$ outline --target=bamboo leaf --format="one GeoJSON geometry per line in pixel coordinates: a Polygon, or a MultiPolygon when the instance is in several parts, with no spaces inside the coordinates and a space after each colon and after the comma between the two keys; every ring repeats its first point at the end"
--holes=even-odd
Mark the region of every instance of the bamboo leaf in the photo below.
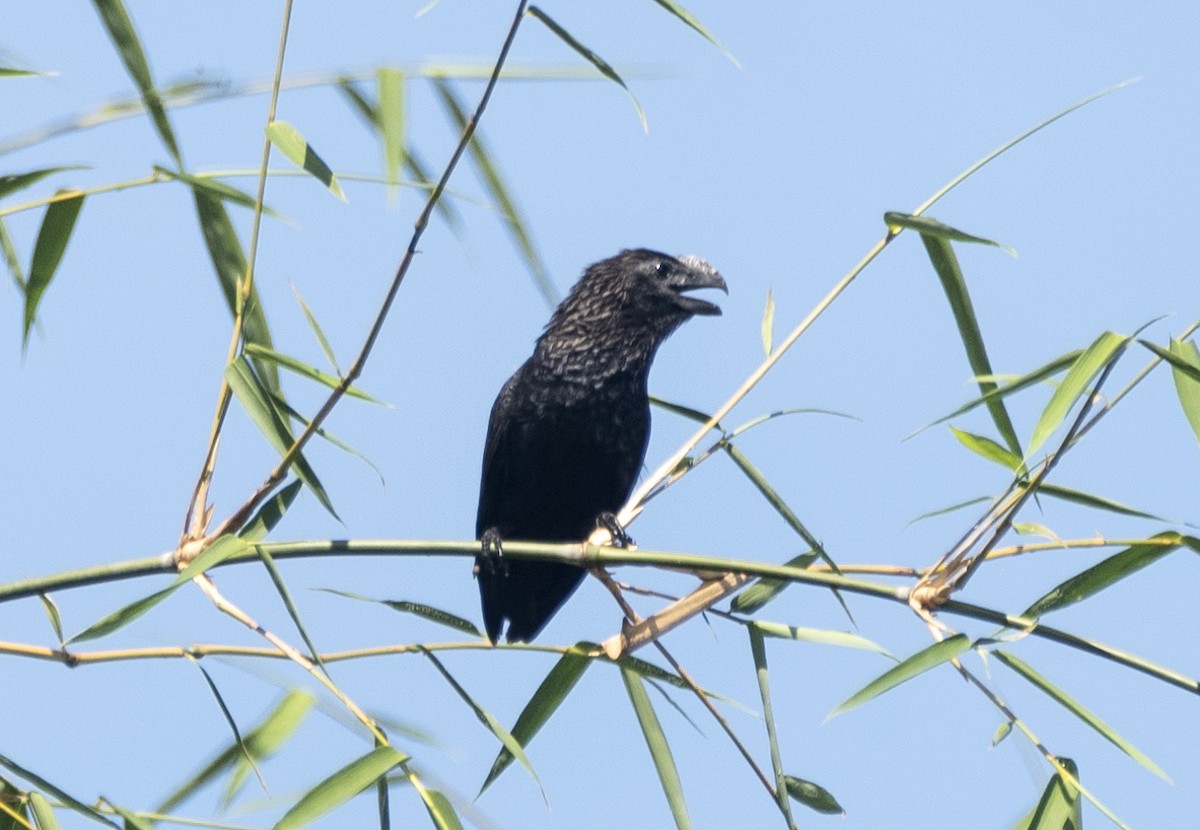
{"type": "Polygon", "coordinates": [[[329,672],[313,639],[303,621],[297,604],[287,586],[282,574],[277,567],[272,556],[266,548],[261,546],[256,546],[256,550],[292,621],[308,649],[312,660],[328,678],[329,672]]]}
{"type": "Polygon", "coordinates": [[[991,744],[993,748],[997,746],[1011,734],[1013,727],[1013,720],[1006,720],[999,726],[993,736],[991,744]]]}
{"type": "MultiPolygon", "coordinates": [[[[587,656],[592,644],[582,643],[574,646],[560,658],[538,687],[519,715],[510,733],[514,740],[522,747],[526,747],[563,702],[592,662],[587,656]]],[[[507,748],[503,748],[495,760],[479,792],[481,796],[488,788],[511,763],[515,756],[507,748]]]]}
{"type": "MultiPolygon", "coordinates": [[[[338,387],[342,382],[341,378],[335,377],[319,370],[312,366],[292,357],[254,343],[247,343],[245,349],[247,356],[262,361],[266,361],[290,371],[296,374],[316,381],[332,389],[338,387]]],[[[387,405],[355,386],[348,386],[345,394],[355,398],[379,405],[387,405]]]]}
{"type": "Polygon", "coordinates": [[[295,127],[288,122],[276,120],[271,122],[267,128],[268,139],[294,164],[307,172],[319,181],[335,196],[344,202],[348,201],[336,176],[331,169],[295,127]]]}
{"type": "Polygon", "coordinates": [[[261,506],[253,518],[237,534],[239,538],[251,543],[263,540],[278,523],[292,503],[303,483],[298,480],[294,480],[277,492],[261,506]]]}
{"type": "Polygon", "coordinates": [[[293,285],[293,292],[310,328],[318,342],[328,361],[336,373],[340,376],[341,371],[331,345],[308,305],[297,289],[293,285]]]}
{"type": "Polygon", "coordinates": [[[771,290],[769,287],[765,304],[761,326],[761,333],[762,343],[765,355],[769,357],[773,350],[774,338],[773,331],[775,311],[775,304],[771,290]]]}
{"type": "Polygon", "coordinates": [[[34,785],[61,802],[66,807],[79,814],[96,822],[115,828],[118,826],[98,811],[80,801],[42,777],[0,753],[0,766],[34,785]]]}
{"type": "MultiPolygon", "coordinates": [[[[418,786],[418,791],[431,818],[440,830],[463,830],[463,827],[450,801],[439,791],[418,786]]],[[[417,785],[416,781],[410,776],[410,781],[417,785]]]]}
{"type": "Polygon", "coordinates": [[[3,257],[6,266],[14,283],[23,296],[26,290],[27,281],[15,244],[5,222],[0,217],[0,253],[3,257]]]}
{"type": "Polygon", "coordinates": [[[1020,471],[1023,465],[1023,461],[1021,457],[989,438],[961,430],[951,425],[950,429],[956,438],[966,447],[987,460],[992,461],[1014,471],[1020,471]]]}
{"type": "Polygon", "coordinates": [[[23,346],[27,345],[30,331],[36,316],[38,306],[60,263],[84,202],[84,194],[79,191],[69,191],[63,190],[56,195],[66,197],[48,205],[41,224],[33,252],[25,294],[23,334],[23,346]]]}
{"type": "MultiPolygon", "coordinates": [[[[59,830],[60,826],[54,813],[52,805],[40,792],[35,791],[28,793],[28,800],[30,811],[34,820],[37,830],[59,830]]],[[[16,828],[18,824],[14,823],[10,826],[16,828]]]]}
{"type": "Polygon", "coordinates": [[[1170,354],[1177,358],[1178,362],[1173,362],[1173,377],[1178,397],[1186,418],[1200,442],[1200,353],[1194,343],[1182,341],[1172,338],[1170,346],[1170,354]]]}
{"type": "Polygon", "coordinates": [[[422,647],[421,650],[456,693],[472,710],[476,717],[500,742],[504,749],[521,763],[537,786],[549,810],[549,800],[538,776],[521,745],[496,719],[488,710],[475,701],[472,697],[447,670],[444,665],[431,651],[422,647]]]}
{"type": "MultiPolygon", "coordinates": [[[[359,459],[374,471],[380,480],[381,484],[386,484],[381,470],[370,459],[360,452],[322,427],[317,427],[316,435],[331,444],[359,459]]],[[[299,423],[306,429],[312,422],[292,407],[284,400],[276,395],[272,395],[272,401],[279,410],[289,418],[299,423]]],[[[390,404],[382,404],[390,407],[390,404]]]]}
{"type": "MultiPolygon", "coordinates": [[[[246,278],[248,266],[242,247],[222,200],[205,189],[193,188],[193,196],[199,221],[208,253],[231,315],[236,315],[239,307],[242,281],[246,278]]],[[[255,343],[270,349],[274,346],[257,288],[252,286],[251,294],[244,309],[243,338],[246,343],[255,343]]],[[[278,370],[275,365],[264,361],[254,360],[259,379],[274,393],[281,393],[278,370]]]]}
{"type": "Polygon", "coordinates": [[[910,520],[909,525],[926,520],[961,510],[974,505],[991,501],[990,497],[982,496],[922,514],[910,520]]]}
{"type": "Polygon", "coordinates": [[[1022,454],[1020,443],[1002,398],[998,396],[987,398],[999,388],[994,381],[982,379],[993,372],[981,332],[961,269],[951,243],[944,238],[922,232],[921,239],[949,302],[968,360],[981,392],[987,399],[985,403],[999,434],[1010,451],[1018,455],[1022,454]]]}
{"type": "Polygon", "coordinates": [[[179,168],[183,167],[181,155],[161,98],[154,85],[149,66],[132,21],[121,0],[93,0],[108,33],[128,73],[137,87],[143,103],[161,139],[179,168]]]}
{"type": "Polygon", "coordinates": [[[831,712],[827,719],[861,705],[907,681],[935,667],[954,659],[971,647],[971,640],[964,634],[957,634],[940,642],[934,644],[909,657],[868,684],[831,712]]]}
{"type": "MultiPolygon", "coordinates": [[[[793,583],[789,581],[767,578],[760,578],[736,595],[731,602],[731,612],[749,614],[758,611],[772,600],[793,583]]],[[[813,550],[792,558],[783,564],[788,567],[807,568],[817,559],[817,553],[813,550]]]]}
{"type": "Polygon", "coordinates": [[[154,825],[150,822],[134,813],[104,798],[104,800],[110,808],[123,819],[123,830],[155,830],[154,825]]]}
{"type": "Polygon", "coordinates": [[[1043,483],[1037,488],[1039,494],[1082,505],[1123,515],[1160,521],[1165,521],[1160,517],[1137,509],[1112,500],[1060,485],[1043,483]]]}
{"type": "Polygon", "coordinates": [[[1037,618],[1045,614],[1082,601],[1094,595],[1172,552],[1183,544],[1183,538],[1177,533],[1168,531],[1154,535],[1151,539],[1163,540],[1159,543],[1148,542],[1129,547],[1061,583],[1038,599],[1023,612],[1022,617],[1037,618]]]}
{"type": "Polygon", "coordinates": [[[431,606],[408,601],[388,600],[377,599],[350,592],[333,589],[323,588],[316,590],[350,599],[384,605],[398,612],[412,614],[430,621],[482,639],[485,635],[469,620],[431,606]]]}
{"type": "Polygon", "coordinates": [[[949,242],[953,241],[980,244],[997,247],[1015,258],[1018,253],[1012,248],[992,240],[968,234],[925,215],[915,215],[897,212],[887,212],[884,216],[884,220],[889,229],[893,231],[898,228],[912,229],[922,235],[926,235],[949,242]]]}
{"type": "Polygon", "coordinates": [[[0,199],[31,186],[41,180],[56,173],[73,170],[88,169],[86,165],[67,165],[36,169],[25,173],[0,175],[0,199]]]}
{"type": "Polygon", "coordinates": [[[107,615],[66,641],[67,645],[98,639],[122,628],[139,618],[169,596],[179,587],[175,584],[131,603],[107,615]]]}
{"type": "Polygon", "coordinates": [[[844,815],[845,811],[830,792],[813,782],[791,776],[784,776],[787,794],[793,799],[818,813],[834,815],[844,815]]]}
{"type": "Polygon", "coordinates": [[[1120,350],[1129,342],[1129,338],[1106,331],[1073,363],[1065,378],[1053,394],[1038,421],[1025,456],[1030,458],[1060,426],[1075,403],[1086,391],[1093,378],[1118,355],[1120,350]]]}
{"type": "Polygon", "coordinates": [[[1169,783],[1173,783],[1165,771],[1139,750],[1127,741],[1097,716],[1026,663],[1015,656],[1000,650],[994,650],[989,652],[1002,663],[1020,675],[1069,711],[1111,743],[1145,768],[1169,783]]]}
{"type": "Polygon", "coordinates": [[[681,21],[698,33],[724,54],[734,65],[740,68],[740,64],[734,56],[718,42],[714,36],[709,32],[697,18],[681,5],[673,0],[656,0],[657,3],[681,21]]]}
{"type": "Polygon", "coordinates": [[[874,651],[890,658],[895,659],[887,649],[866,638],[851,632],[792,626],[767,621],[753,620],[747,626],[763,635],[778,638],[846,648],[874,651]]]}
{"type": "Polygon", "coordinates": [[[767,659],[763,630],[751,624],[747,629],[750,640],[752,657],[754,662],[763,710],[763,716],[768,738],[769,751],[776,782],[776,793],[780,809],[790,827],[794,825],[788,797],[788,789],[779,748],[776,727],[771,700],[767,659]]]}
{"type": "Polygon", "coordinates": [[[681,830],[690,830],[691,825],[677,770],[663,731],[644,686],[641,677],[634,671],[622,664],[621,673],[632,704],[652,758],[663,790],[677,827],[681,830]]]}
{"type": "Polygon", "coordinates": [[[612,66],[597,54],[579,41],[537,6],[529,6],[526,13],[536,18],[548,28],[559,38],[591,64],[603,75],[623,88],[629,96],[637,114],[643,131],[648,131],[648,126],[644,110],[634,94],[612,66]]]}
{"type": "MultiPolygon", "coordinates": [[[[164,178],[178,181],[188,185],[194,190],[199,189],[219,199],[252,209],[258,204],[255,197],[225,182],[205,176],[197,176],[170,170],[154,165],[153,171],[164,178]]],[[[264,205],[263,212],[272,217],[282,216],[277,211],[264,205]]]]}
{"type": "MultiPolygon", "coordinates": [[[[1057,771],[1049,781],[1038,803],[1028,815],[1014,826],[1014,830],[1082,830],[1081,804],[1078,790],[1057,771]]],[[[1073,777],[1077,777],[1077,766],[1067,758],[1058,758],[1059,763],[1063,764],[1073,777]]]]}
{"type": "Polygon", "coordinates": [[[265,782],[255,762],[253,754],[243,738],[235,720],[216,684],[207,670],[202,666],[198,660],[192,659],[192,663],[200,672],[216,702],[233,736],[234,746],[238,749],[241,759],[255,771],[265,792],[266,789],[265,782]]]}
{"type": "Polygon", "coordinates": [[[388,182],[394,186],[398,183],[399,172],[404,160],[406,141],[406,123],[404,111],[406,86],[405,75],[401,71],[382,66],[377,73],[378,97],[378,124],[383,140],[385,174],[388,182]]]}
{"type": "Polygon", "coordinates": [[[357,795],[395,767],[407,760],[406,756],[390,746],[379,746],[334,773],[305,793],[274,827],[274,830],[297,830],[329,812],[357,795]]]}
{"type": "Polygon", "coordinates": [[[39,593],[38,596],[56,637],[60,644],[64,643],[64,638],[61,617],[57,605],[48,593],[39,593]]]}

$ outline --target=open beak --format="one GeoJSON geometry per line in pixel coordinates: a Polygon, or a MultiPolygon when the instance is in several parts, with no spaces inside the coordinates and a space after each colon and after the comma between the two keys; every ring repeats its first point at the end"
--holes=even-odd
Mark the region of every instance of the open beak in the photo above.
{"type": "Polygon", "coordinates": [[[675,258],[686,268],[677,271],[672,275],[670,286],[676,293],[679,306],[690,313],[698,315],[721,315],[721,309],[713,303],[690,296],[686,296],[683,292],[707,288],[716,288],[728,294],[727,284],[719,272],[705,260],[692,255],[683,255],[675,258]]]}

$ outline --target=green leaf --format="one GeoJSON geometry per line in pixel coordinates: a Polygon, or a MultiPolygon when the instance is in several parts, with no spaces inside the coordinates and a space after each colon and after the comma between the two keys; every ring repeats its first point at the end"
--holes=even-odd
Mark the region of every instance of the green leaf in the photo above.
{"type": "Polygon", "coordinates": [[[61,802],[64,806],[85,817],[116,829],[117,825],[98,811],[80,801],[32,771],[20,765],[2,754],[0,754],[0,766],[34,785],[61,802]]]}
{"type": "Polygon", "coordinates": [[[1167,531],[1149,538],[1163,540],[1163,544],[1145,543],[1129,547],[1061,583],[1038,599],[1023,612],[1021,616],[1033,618],[1085,600],[1179,548],[1183,540],[1178,533],[1167,531]]]}
{"type": "Polygon", "coordinates": [[[463,827],[450,801],[440,791],[419,787],[418,789],[428,813],[439,830],[463,830],[463,827]]]}
{"type": "Polygon", "coordinates": [[[159,135],[178,167],[183,168],[181,156],[160,96],[154,85],[149,66],[131,19],[121,0],[93,0],[108,33],[128,73],[138,88],[142,101],[159,135]]]}
{"type": "Polygon", "coordinates": [[[767,621],[755,620],[748,623],[748,627],[766,636],[803,642],[847,648],[873,651],[894,659],[888,650],[865,637],[849,632],[833,630],[791,626],[767,621]]]}
{"type": "MultiPolygon", "coordinates": [[[[313,695],[306,691],[290,691],[264,719],[244,736],[243,747],[256,760],[266,759],[282,747],[300,725],[314,704],[313,695]]],[[[228,806],[250,767],[241,747],[234,741],[161,804],[154,812],[167,813],[196,793],[227,769],[236,766],[224,799],[224,804],[228,806]]]]}
{"type": "Polygon", "coordinates": [[[950,240],[922,232],[921,239],[948,300],[971,368],[981,392],[986,398],[986,405],[999,434],[1013,454],[1021,455],[1021,445],[1001,396],[987,397],[999,388],[994,381],[982,379],[993,373],[982,335],[962,272],[950,240]]]}
{"type": "Polygon", "coordinates": [[[950,429],[956,438],[966,447],[987,460],[1000,464],[1013,471],[1020,471],[1023,465],[1023,461],[1021,457],[989,438],[961,430],[951,425],[950,429]]]}
{"type": "Polygon", "coordinates": [[[178,585],[172,584],[169,588],[163,589],[131,603],[107,615],[66,641],[67,645],[98,639],[122,628],[139,618],[165,599],[177,589],[178,585]]]}
{"type": "Polygon", "coordinates": [[[58,166],[39,169],[20,174],[0,175],[0,199],[26,188],[47,177],[59,172],[84,169],[89,169],[84,165],[71,165],[67,166],[58,166]]]}
{"type": "Polygon", "coordinates": [[[591,64],[603,75],[623,88],[629,95],[644,132],[648,130],[647,120],[643,109],[636,97],[613,67],[592,50],[585,46],[538,7],[534,6],[529,6],[526,13],[536,18],[550,29],[554,34],[591,64]]]}
{"type": "MultiPolygon", "coordinates": [[[[1029,814],[1014,826],[1014,830],[1082,830],[1081,802],[1076,787],[1056,772],[1049,781],[1038,803],[1029,814]]],[[[1058,758],[1059,762],[1064,765],[1071,774],[1077,778],[1077,766],[1067,758],[1058,758]]]]}
{"type": "Polygon", "coordinates": [[[741,66],[736,58],[716,40],[714,36],[707,30],[699,20],[681,5],[673,0],[655,0],[658,4],[707,40],[718,49],[736,66],[741,66]]]}
{"type": "MultiPolygon", "coordinates": [[[[1002,386],[997,386],[992,390],[968,402],[952,412],[923,426],[906,437],[906,440],[933,426],[943,423],[966,413],[983,404],[990,404],[994,401],[1000,400],[1040,382],[1072,365],[1083,352],[1078,349],[1055,359],[1043,366],[1002,386]]],[[[981,376],[976,380],[990,380],[993,376],[981,376]]]]}
{"type": "Polygon", "coordinates": [[[1194,343],[1182,341],[1172,338],[1169,353],[1178,359],[1178,363],[1173,363],[1173,377],[1181,407],[1199,442],[1200,440],[1200,353],[1194,343]],[[1188,372],[1180,363],[1184,364],[1193,371],[1188,372]]]}
{"type": "Polygon", "coordinates": [[[299,480],[294,480],[280,490],[261,506],[255,516],[237,534],[239,538],[251,543],[260,541],[265,538],[281,519],[294,500],[302,484],[299,480]]]}
{"type": "Polygon", "coordinates": [[[773,330],[775,311],[775,304],[770,287],[768,291],[761,326],[761,331],[762,343],[765,355],[769,357],[773,350],[773,345],[774,341],[773,330]]]}
{"type": "MultiPolygon", "coordinates": [[[[155,165],[153,169],[155,173],[167,179],[179,181],[190,186],[194,190],[198,189],[218,198],[245,207],[252,209],[257,206],[257,198],[225,182],[206,176],[197,176],[169,170],[155,165]]],[[[274,217],[281,216],[278,212],[264,205],[263,212],[274,217]]]]}
{"type": "Polygon", "coordinates": [[[770,693],[768,665],[763,630],[751,624],[747,629],[750,640],[752,657],[754,662],[763,710],[763,717],[768,739],[769,751],[776,782],[776,793],[780,809],[790,827],[794,825],[787,794],[787,785],[783,769],[770,693]]]}
{"type": "Polygon", "coordinates": [[[64,197],[48,205],[35,244],[25,292],[23,335],[23,345],[27,345],[30,331],[33,324],[38,306],[60,263],[84,201],[84,194],[79,191],[62,190],[57,192],[56,197],[64,197]]]}
{"type": "Polygon", "coordinates": [[[377,70],[379,127],[383,140],[385,174],[388,182],[393,185],[398,183],[399,172],[404,161],[406,141],[406,122],[404,113],[406,84],[404,72],[386,67],[382,67],[377,70]]]}
{"type": "Polygon", "coordinates": [[[155,830],[153,823],[124,808],[105,799],[105,801],[112,810],[123,818],[123,830],[155,830]]]}
{"type": "MultiPolygon", "coordinates": [[[[221,288],[231,315],[236,315],[240,304],[241,283],[246,277],[248,266],[242,247],[222,201],[205,189],[193,188],[193,197],[206,246],[221,288]]],[[[243,338],[246,343],[255,343],[270,349],[274,346],[256,286],[252,286],[251,294],[244,309],[243,338]]],[[[254,360],[259,379],[274,393],[281,393],[278,368],[269,362],[254,360]]]]}
{"type": "Polygon", "coordinates": [[[991,497],[983,496],[931,511],[920,515],[910,520],[909,525],[926,520],[954,512],[982,503],[986,503],[991,501],[991,497]]]}
{"type": "Polygon", "coordinates": [[[305,316],[307,322],[332,368],[340,377],[341,371],[330,343],[308,305],[297,289],[293,285],[293,292],[305,316]]]}
{"type": "MultiPolygon", "coordinates": [[[[386,484],[383,475],[379,468],[366,456],[322,427],[317,427],[316,435],[336,447],[356,457],[372,469],[380,479],[381,484],[386,484]]],[[[308,428],[311,422],[309,418],[305,417],[277,395],[272,395],[271,400],[278,409],[289,418],[301,424],[304,428],[308,428]]],[[[383,404],[387,407],[391,404],[383,404]]]]}
{"type": "Polygon", "coordinates": [[[793,799],[816,812],[833,815],[844,815],[845,811],[830,792],[813,782],[791,776],[784,776],[787,794],[793,799]]]}
{"type": "Polygon", "coordinates": [[[646,691],[640,675],[622,664],[621,673],[632,704],[652,758],[662,787],[676,825],[681,830],[689,830],[691,826],[679,776],[664,733],[646,691]]]}
{"type": "Polygon", "coordinates": [[[868,684],[831,712],[827,719],[859,706],[903,683],[933,668],[956,658],[971,647],[971,640],[964,634],[957,634],[919,651],[868,684]]]}
{"type": "Polygon", "coordinates": [[[298,607],[280,571],[277,567],[272,556],[265,547],[257,546],[256,550],[292,621],[308,649],[312,660],[328,678],[329,673],[320,652],[303,621],[298,607]]]}
{"type": "MultiPolygon", "coordinates": [[[[587,654],[592,644],[581,643],[574,646],[558,660],[521,711],[510,733],[514,740],[522,747],[526,747],[563,702],[592,662],[587,654]]],[[[505,747],[500,751],[479,791],[481,796],[516,757],[505,747]]]]}
{"type": "MultiPolygon", "coordinates": [[[[793,583],[789,581],[767,578],[760,578],[736,595],[731,602],[731,610],[736,613],[750,614],[759,610],[772,600],[793,583]]],[[[817,559],[817,553],[813,550],[792,558],[783,564],[788,567],[807,568],[817,559]]]]}
{"type": "Polygon", "coordinates": [[[448,671],[443,663],[430,651],[422,646],[421,650],[456,693],[472,710],[476,717],[500,742],[503,747],[511,756],[515,757],[526,770],[541,792],[545,804],[549,809],[549,800],[538,776],[521,745],[496,719],[487,709],[480,705],[448,671]]]}
{"type": "Polygon", "coordinates": [[[1013,727],[1013,720],[1006,720],[999,726],[993,736],[991,744],[993,748],[997,746],[1011,734],[1013,727]]]}
{"type": "Polygon", "coordinates": [[[7,268],[14,283],[23,295],[26,291],[27,281],[15,244],[2,218],[0,218],[0,253],[3,257],[7,268]]]}
{"type": "Polygon", "coordinates": [[[274,830],[297,830],[329,812],[357,795],[395,767],[407,760],[406,756],[390,746],[379,746],[334,773],[304,794],[274,827],[274,830]]]}
{"type": "Polygon", "coordinates": [[[1168,775],[1153,761],[1121,736],[1093,713],[1016,656],[1000,650],[994,650],[989,652],[1002,663],[1012,669],[1069,711],[1111,743],[1145,768],[1169,783],[1173,783],[1168,775]]]}
{"type": "Polygon", "coordinates": [[[227,534],[219,537],[198,554],[175,578],[173,585],[177,587],[197,577],[226,560],[236,555],[243,555],[249,552],[250,546],[247,542],[236,536],[227,534]]]}
{"type": "Polygon", "coordinates": [[[482,639],[485,635],[469,620],[431,606],[407,601],[377,599],[351,592],[324,588],[316,590],[350,599],[384,605],[398,612],[412,614],[430,621],[482,639]]]}
{"type": "Polygon", "coordinates": [[[294,126],[287,122],[277,120],[271,122],[267,128],[268,138],[288,159],[317,179],[335,196],[345,202],[346,197],[336,176],[324,161],[294,126]]]}
{"type": "Polygon", "coordinates": [[[48,593],[39,593],[38,596],[42,603],[45,612],[59,643],[63,643],[64,639],[61,617],[56,604],[48,593]]]}
{"type": "Polygon", "coordinates": [[[883,219],[891,232],[899,228],[912,229],[922,235],[927,235],[944,241],[982,244],[999,248],[1015,258],[1018,253],[1012,248],[992,240],[968,234],[925,215],[920,216],[898,212],[886,212],[883,219]]]}
{"type": "MultiPolygon", "coordinates": [[[[245,349],[246,355],[260,361],[267,361],[299,375],[316,381],[332,389],[338,387],[342,382],[341,378],[332,376],[294,358],[254,343],[247,343],[245,349]]],[[[345,393],[354,398],[381,405],[387,405],[355,386],[348,386],[345,393]]]]}
{"type": "MultiPolygon", "coordinates": [[[[38,830],[58,830],[60,826],[49,801],[39,792],[34,791],[29,793],[29,808],[38,830]]],[[[14,823],[11,827],[19,826],[14,823]]]]}
{"type": "Polygon", "coordinates": [[[1025,456],[1030,458],[1060,426],[1075,403],[1086,391],[1093,378],[1109,364],[1129,342],[1129,338],[1110,332],[1105,332],[1085,350],[1074,363],[1046,406],[1036,426],[1025,456]]]}
{"type": "Polygon", "coordinates": [[[1137,509],[1109,499],[1059,485],[1043,483],[1037,489],[1038,494],[1057,498],[1061,500],[1115,513],[1121,515],[1164,521],[1158,516],[1137,509]]]}
{"type": "MultiPolygon", "coordinates": [[[[281,456],[287,452],[294,440],[286,421],[275,405],[259,377],[244,357],[239,357],[226,368],[225,375],[231,390],[251,419],[281,456]]],[[[331,515],[338,517],[327,494],[313,470],[302,453],[296,455],[293,465],[297,476],[310,490],[331,515]]]]}

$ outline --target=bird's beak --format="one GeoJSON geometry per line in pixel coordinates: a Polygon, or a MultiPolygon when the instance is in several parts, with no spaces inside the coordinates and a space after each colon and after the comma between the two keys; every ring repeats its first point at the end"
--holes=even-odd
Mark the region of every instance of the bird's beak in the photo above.
{"type": "Polygon", "coordinates": [[[728,294],[728,287],[722,276],[714,267],[704,260],[692,255],[676,256],[676,260],[687,268],[675,271],[671,278],[669,285],[676,294],[679,306],[690,313],[698,315],[721,315],[721,309],[715,304],[690,296],[686,296],[683,292],[706,288],[716,288],[728,294]]]}

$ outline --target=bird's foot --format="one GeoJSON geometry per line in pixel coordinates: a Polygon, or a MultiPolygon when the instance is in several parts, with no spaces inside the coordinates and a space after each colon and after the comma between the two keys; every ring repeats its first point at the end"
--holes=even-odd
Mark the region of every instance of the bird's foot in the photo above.
{"type": "Polygon", "coordinates": [[[489,528],[481,535],[481,553],[477,556],[473,571],[476,577],[484,570],[490,575],[508,576],[508,570],[507,560],[503,556],[501,537],[499,531],[495,528],[489,528]]]}
{"type": "Polygon", "coordinates": [[[607,530],[612,539],[611,546],[622,548],[631,548],[636,546],[634,540],[625,531],[617,519],[616,515],[608,510],[597,516],[597,526],[607,530]]]}

